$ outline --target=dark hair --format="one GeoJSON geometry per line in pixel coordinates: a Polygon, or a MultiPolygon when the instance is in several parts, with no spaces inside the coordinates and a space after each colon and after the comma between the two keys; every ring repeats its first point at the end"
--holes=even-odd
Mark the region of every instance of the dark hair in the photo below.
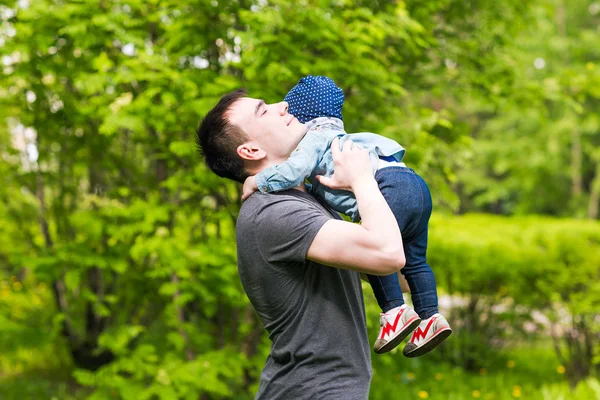
{"type": "Polygon", "coordinates": [[[246,90],[240,89],[226,95],[221,98],[215,107],[208,112],[198,127],[196,134],[196,141],[200,155],[204,157],[206,165],[217,175],[243,183],[250,174],[245,171],[244,163],[241,157],[237,153],[237,147],[247,141],[248,137],[241,127],[231,124],[226,115],[232,104],[241,98],[246,96],[246,90]]]}

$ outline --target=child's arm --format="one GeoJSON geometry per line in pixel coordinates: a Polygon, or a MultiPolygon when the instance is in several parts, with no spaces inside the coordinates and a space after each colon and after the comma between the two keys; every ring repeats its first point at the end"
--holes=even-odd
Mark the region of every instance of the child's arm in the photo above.
{"type": "Polygon", "coordinates": [[[274,192],[293,188],[299,186],[313,171],[318,164],[326,150],[329,144],[329,136],[317,131],[309,131],[289,157],[285,162],[266,168],[255,176],[255,184],[258,190],[262,192],[274,192]]]}

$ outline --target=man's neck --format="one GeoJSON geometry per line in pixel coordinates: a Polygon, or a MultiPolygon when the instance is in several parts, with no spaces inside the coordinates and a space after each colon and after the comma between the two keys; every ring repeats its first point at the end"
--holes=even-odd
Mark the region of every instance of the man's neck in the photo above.
{"type": "Polygon", "coordinates": [[[299,190],[306,193],[307,192],[306,187],[304,183],[303,181],[300,185],[292,189],[299,190]]]}
{"type": "MultiPolygon", "coordinates": [[[[271,166],[276,165],[280,163],[286,161],[284,160],[279,162],[274,161],[270,162],[265,162],[261,164],[258,168],[253,169],[249,169],[249,173],[252,175],[255,175],[259,173],[265,169],[271,166]]],[[[296,187],[290,189],[292,189],[299,190],[303,192],[307,193],[306,187],[303,181],[301,184],[296,187]]]]}

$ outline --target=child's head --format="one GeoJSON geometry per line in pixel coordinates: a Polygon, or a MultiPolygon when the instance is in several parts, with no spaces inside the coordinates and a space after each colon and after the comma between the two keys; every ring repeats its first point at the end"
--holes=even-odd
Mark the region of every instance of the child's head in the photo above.
{"type": "Polygon", "coordinates": [[[285,96],[284,100],[288,103],[289,107],[288,112],[296,117],[302,124],[319,117],[333,117],[342,119],[342,109],[344,101],[344,95],[342,89],[336,86],[335,82],[330,78],[323,76],[309,76],[301,78],[297,85],[285,96]]]}

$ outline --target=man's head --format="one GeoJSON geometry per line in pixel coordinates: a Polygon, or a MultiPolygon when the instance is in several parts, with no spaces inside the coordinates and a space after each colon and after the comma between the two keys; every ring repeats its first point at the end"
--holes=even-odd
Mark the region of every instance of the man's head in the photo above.
{"type": "Polygon", "coordinates": [[[242,89],[224,96],[214,108],[208,112],[197,131],[197,142],[208,167],[219,176],[242,182],[250,175],[254,175],[269,166],[285,161],[298,144],[306,132],[306,127],[299,122],[295,117],[288,113],[288,106],[286,102],[267,104],[262,100],[245,97],[246,93],[242,89]]]}

